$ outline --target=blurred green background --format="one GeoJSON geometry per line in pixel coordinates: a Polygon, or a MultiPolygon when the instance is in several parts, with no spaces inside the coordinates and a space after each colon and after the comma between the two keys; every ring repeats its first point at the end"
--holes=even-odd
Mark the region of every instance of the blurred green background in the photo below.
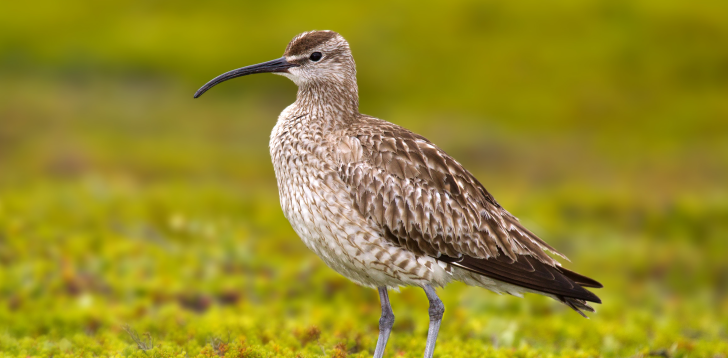
{"type": "MultiPolygon", "coordinates": [[[[267,148],[269,134],[279,112],[295,99],[296,86],[282,76],[258,75],[227,82],[196,101],[191,96],[205,82],[226,70],[278,58],[293,35],[312,29],[334,29],[349,40],[358,68],[362,112],[397,123],[428,137],[468,167],[507,209],[574,261],[564,266],[602,281],[600,311],[587,321],[552,300],[532,295],[519,299],[457,284],[438,291],[447,306],[436,357],[724,357],[728,356],[728,20],[726,1],[534,1],[366,2],[127,1],[123,2],[62,1],[5,2],[0,13],[0,356],[88,356],[369,357],[376,341],[379,306],[376,291],[356,286],[335,274],[300,242],[280,211],[275,179],[267,148]]],[[[418,288],[391,294],[396,320],[386,356],[417,357],[423,353],[428,320],[426,298],[418,288]]]]}

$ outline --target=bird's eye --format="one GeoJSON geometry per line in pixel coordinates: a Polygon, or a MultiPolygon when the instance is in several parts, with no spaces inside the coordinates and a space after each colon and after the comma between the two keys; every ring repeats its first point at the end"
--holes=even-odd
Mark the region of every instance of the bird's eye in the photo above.
{"type": "Polygon", "coordinates": [[[314,52],[310,55],[309,59],[315,62],[318,61],[322,58],[322,56],[321,52],[314,52]]]}

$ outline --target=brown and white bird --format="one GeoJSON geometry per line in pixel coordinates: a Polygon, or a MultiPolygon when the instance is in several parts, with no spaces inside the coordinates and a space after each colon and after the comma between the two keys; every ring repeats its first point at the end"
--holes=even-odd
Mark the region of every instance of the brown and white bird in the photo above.
{"type": "Polygon", "coordinates": [[[429,301],[430,323],[424,357],[432,357],[444,308],[434,289],[455,281],[517,296],[527,292],[549,296],[567,305],[585,317],[583,311],[595,312],[586,301],[600,303],[600,299],[584,287],[601,288],[601,283],[564,268],[545,251],[566,258],[526,228],[499,204],[475,177],[458,162],[424,137],[392,123],[360,113],[355,63],[346,40],[334,31],[313,31],[297,35],[289,44],[282,58],[230,71],[213,79],[196,92],[195,99],[220,82],[244,75],[269,72],[289,77],[298,87],[297,100],[281,113],[271,134],[270,151],[279,189],[280,203],[286,217],[305,244],[331,268],[358,284],[378,289],[382,308],[379,337],[373,356],[382,357],[394,320],[387,289],[403,286],[423,287],[429,301]]]}

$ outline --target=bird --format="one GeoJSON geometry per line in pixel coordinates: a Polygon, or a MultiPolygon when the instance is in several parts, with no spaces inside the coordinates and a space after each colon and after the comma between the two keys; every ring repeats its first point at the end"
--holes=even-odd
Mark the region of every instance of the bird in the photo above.
{"type": "Polygon", "coordinates": [[[585,288],[602,288],[600,282],[564,268],[550,254],[569,260],[528,229],[500,205],[471,172],[427,138],[393,123],[360,113],[356,65],[348,42],[337,32],[325,30],[300,33],[291,40],[281,58],[229,71],[210,80],[194,94],[196,99],[214,86],[231,79],[252,74],[271,73],[287,77],[298,86],[296,101],[282,111],[271,133],[269,148],[277,183],[282,211],[301,240],[332,269],[359,285],[378,289],[381,307],[378,337],[373,356],[382,358],[395,320],[387,291],[404,286],[422,287],[429,302],[429,324],[424,357],[432,358],[445,307],[434,289],[455,281],[521,297],[525,292],[553,297],[586,318],[585,312],[595,312],[588,302],[601,303],[600,297],[585,288]]]}

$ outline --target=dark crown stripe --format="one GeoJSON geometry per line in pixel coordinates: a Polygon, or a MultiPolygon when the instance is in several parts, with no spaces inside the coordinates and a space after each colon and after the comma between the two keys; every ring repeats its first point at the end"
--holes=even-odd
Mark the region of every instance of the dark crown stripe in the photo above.
{"type": "Polygon", "coordinates": [[[338,33],[331,31],[314,31],[316,32],[311,32],[291,42],[286,49],[285,56],[291,56],[303,54],[335,37],[338,33]]]}

